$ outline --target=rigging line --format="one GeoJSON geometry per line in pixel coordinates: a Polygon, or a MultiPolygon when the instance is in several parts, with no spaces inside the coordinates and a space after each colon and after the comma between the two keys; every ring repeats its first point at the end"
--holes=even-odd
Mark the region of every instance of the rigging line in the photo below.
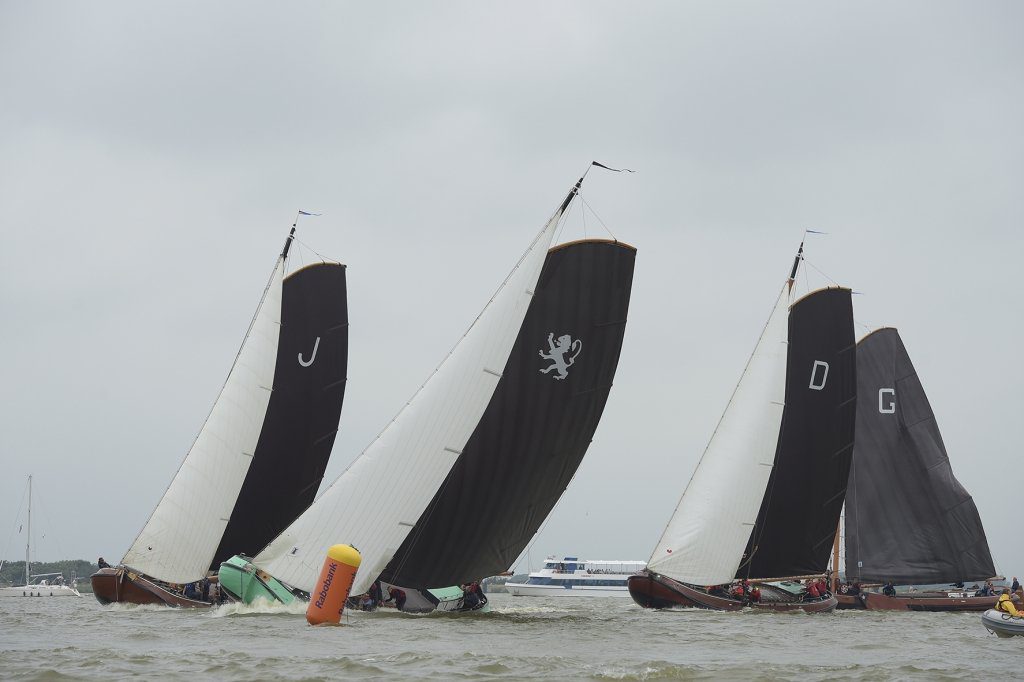
{"type": "MultiPolygon", "coordinates": [[[[563,224],[566,214],[557,208],[556,212],[535,235],[527,249],[522,253],[514,266],[507,274],[503,281],[493,292],[484,306],[443,358],[423,381],[406,403],[392,419],[381,429],[366,448],[364,448],[363,453],[374,443],[380,439],[383,434],[403,413],[405,409],[420,393],[433,376],[437,374],[440,369],[454,353],[456,349],[489,309],[491,305],[517,272],[522,265],[537,246],[552,220],[558,220],[552,234],[558,230],[559,224],[563,224]]],[[[334,482],[336,483],[359,458],[357,456],[334,482]]],[[[333,482],[319,497],[323,496],[334,486],[333,482]]],[[[578,195],[579,190],[574,186],[572,196],[578,195]]],[[[582,183],[582,179],[577,184],[582,183]]]]}
{"type": "Polygon", "coordinates": [[[604,222],[596,211],[592,207],[583,197],[581,193],[580,198],[581,202],[586,208],[590,210],[593,215],[604,228],[613,239],[616,243],[618,240],[614,233],[610,229],[604,222]]]}
{"type": "Polygon", "coordinates": [[[315,249],[308,244],[301,240],[297,236],[292,239],[311,251],[315,254],[320,258],[322,262],[327,263],[333,263],[340,264],[340,261],[335,260],[324,256],[315,249]]]}
{"type": "MultiPolygon", "coordinates": [[[[25,497],[27,492],[28,484],[26,481],[21,500],[19,503],[17,515],[11,528],[11,531],[7,542],[5,546],[3,556],[6,556],[10,548],[10,545],[15,533],[15,527],[17,527],[18,523],[21,519],[21,510],[24,509],[25,497]]],[[[0,568],[4,562],[0,559],[0,568]]]]}
{"type": "MultiPolygon", "coordinates": [[[[282,277],[287,258],[282,255],[278,255],[262,294],[258,305],[252,317],[227,375],[224,380],[215,400],[194,439],[171,480],[168,484],[160,500],[147,519],[145,524],[140,530],[132,542],[128,550],[129,554],[134,548],[136,543],[140,540],[171,488],[175,480],[184,467],[185,463],[213,413],[213,410],[223,394],[229,380],[235,369],[242,351],[254,327],[266,300],[268,294],[276,276],[278,267],[282,267],[282,277]]],[[[122,556],[122,561],[127,554],[122,556]]]]}
{"type": "Polygon", "coordinates": [[[580,195],[580,211],[583,228],[584,236],[585,241],[588,238],[586,220],[586,215],[585,204],[580,195]]]}
{"type": "Polygon", "coordinates": [[[840,287],[839,283],[827,274],[818,268],[812,263],[806,260],[806,257],[804,260],[806,264],[835,285],[840,287]]]}

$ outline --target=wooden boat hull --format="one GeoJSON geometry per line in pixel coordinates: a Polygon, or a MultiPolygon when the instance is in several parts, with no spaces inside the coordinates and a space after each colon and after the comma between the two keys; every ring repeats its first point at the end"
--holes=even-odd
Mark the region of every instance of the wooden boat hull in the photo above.
{"type": "Polygon", "coordinates": [[[894,597],[887,596],[881,593],[867,592],[862,594],[864,608],[871,610],[889,610],[943,612],[957,611],[966,612],[983,612],[993,607],[997,599],[993,596],[985,597],[961,597],[939,596],[910,596],[898,595],[894,597]]]}
{"type": "Polygon", "coordinates": [[[837,601],[837,608],[841,610],[862,610],[865,608],[860,594],[852,595],[836,594],[835,597],[837,601]]]}
{"type": "Polygon", "coordinates": [[[627,580],[627,588],[630,595],[637,604],[645,608],[661,609],[670,608],[693,608],[701,606],[687,597],[674,586],[679,584],[646,571],[630,576],[627,580]]]}
{"type": "Polygon", "coordinates": [[[101,604],[122,603],[141,605],[151,604],[182,608],[210,608],[212,603],[189,599],[172,592],[138,574],[119,566],[119,568],[103,568],[90,577],[94,595],[101,604]]]}
{"type": "Polygon", "coordinates": [[[639,605],[648,608],[699,608],[715,610],[737,611],[744,608],[761,611],[776,612],[802,611],[809,613],[830,612],[837,607],[837,599],[831,595],[826,598],[808,602],[798,601],[765,601],[753,603],[746,603],[732,598],[713,595],[658,574],[647,572],[642,572],[629,578],[627,584],[630,594],[639,605]]]}

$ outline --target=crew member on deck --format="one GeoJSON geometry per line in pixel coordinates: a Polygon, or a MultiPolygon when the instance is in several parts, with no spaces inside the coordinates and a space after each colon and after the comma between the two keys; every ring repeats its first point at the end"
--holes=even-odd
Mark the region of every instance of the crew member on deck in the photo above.
{"type": "Polygon", "coordinates": [[[896,590],[892,582],[888,581],[884,586],[882,591],[885,596],[892,597],[896,597],[896,590]]]}
{"type": "Polygon", "coordinates": [[[381,584],[379,580],[375,580],[371,585],[368,592],[368,595],[372,603],[371,602],[369,611],[375,609],[383,600],[381,584]]]}
{"type": "Polygon", "coordinates": [[[750,590],[749,598],[751,603],[759,603],[761,600],[761,591],[756,583],[750,590]]]}
{"type": "Polygon", "coordinates": [[[103,557],[99,557],[97,562],[99,570],[100,569],[107,568],[111,568],[110,564],[109,563],[105,561],[103,557]]]}
{"type": "Polygon", "coordinates": [[[397,609],[402,611],[406,602],[406,595],[405,591],[393,586],[388,586],[388,592],[389,598],[384,601],[389,602],[394,601],[397,609]]]}
{"type": "Polygon", "coordinates": [[[1011,599],[1009,588],[1003,588],[1002,592],[995,606],[996,610],[1006,613],[1014,617],[1024,617],[1024,614],[1018,611],[1011,599]]]}
{"type": "Polygon", "coordinates": [[[1022,588],[1018,581],[1017,577],[1013,577],[1012,584],[1010,590],[1014,593],[1018,592],[1022,588]]]}

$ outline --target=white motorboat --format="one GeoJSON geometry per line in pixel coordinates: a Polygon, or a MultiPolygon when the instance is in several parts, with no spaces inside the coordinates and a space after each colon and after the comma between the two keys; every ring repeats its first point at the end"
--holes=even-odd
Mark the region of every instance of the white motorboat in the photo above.
{"type": "Polygon", "coordinates": [[[646,564],[642,561],[579,560],[576,556],[559,558],[552,556],[545,560],[544,567],[539,571],[530,573],[528,580],[524,583],[505,583],[506,591],[513,596],[570,597],[600,597],[615,596],[628,597],[627,580],[629,576],[645,568],[646,564]]]}

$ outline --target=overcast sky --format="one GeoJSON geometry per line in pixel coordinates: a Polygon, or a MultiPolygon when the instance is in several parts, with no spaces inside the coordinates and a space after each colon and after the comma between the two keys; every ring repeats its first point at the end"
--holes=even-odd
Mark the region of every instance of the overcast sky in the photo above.
{"type": "MultiPolygon", "coordinates": [[[[854,291],[859,336],[880,325],[898,326],[936,412],[955,472],[977,501],[999,571],[1024,573],[1019,527],[1024,311],[1019,279],[1024,248],[1024,5],[1014,2],[674,2],[662,3],[20,2],[0,0],[0,217],[5,266],[0,271],[0,550],[10,559],[24,552],[17,527],[26,474],[35,474],[38,559],[121,557],[148,517],[182,460],[222,384],[297,208],[324,213],[299,224],[302,241],[349,266],[350,380],[327,481],[333,480],[395,414],[460,336],[590,160],[634,168],[636,175],[591,172],[582,195],[617,237],[638,247],[630,316],[617,377],[600,427],[578,474],[530,551],[534,566],[551,552],[609,559],[646,559],[667,522],[758,337],[805,227],[830,233],[808,240],[808,262],[854,291]]],[[[561,239],[601,234],[594,216],[572,212],[561,239]]],[[[811,288],[830,281],[807,267],[811,288]]]]}

